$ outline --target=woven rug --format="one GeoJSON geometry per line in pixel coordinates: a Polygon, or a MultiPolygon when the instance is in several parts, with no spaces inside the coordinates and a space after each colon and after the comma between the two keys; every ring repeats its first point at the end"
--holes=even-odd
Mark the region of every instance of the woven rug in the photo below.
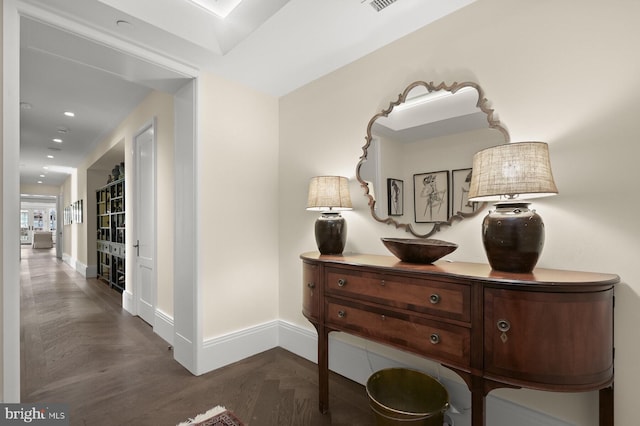
{"type": "Polygon", "coordinates": [[[194,418],[180,424],[177,426],[245,426],[233,413],[222,406],[218,406],[207,411],[206,413],[200,414],[194,418]]]}

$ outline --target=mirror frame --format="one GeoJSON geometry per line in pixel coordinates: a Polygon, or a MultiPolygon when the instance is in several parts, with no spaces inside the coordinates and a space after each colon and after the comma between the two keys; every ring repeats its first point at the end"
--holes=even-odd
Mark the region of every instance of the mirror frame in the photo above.
{"type": "Polygon", "coordinates": [[[378,216],[375,211],[376,201],[370,191],[369,184],[360,177],[361,166],[367,159],[367,153],[373,139],[372,132],[372,126],[378,118],[387,117],[397,105],[404,103],[411,90],[419,86],[425,87],[429,93],[442,90],[455,93],[461,89],[468,87],[474,88],[478,94],[478,100],[475,106],[487,115],[488,129],[498,130],[504,137],[504,143],[510,143],[510,137],[507,130],[494,115],[494,110],[488,106],[489,102],[485,97],[482,89],[477,83],[471,82],[454,83],[449,84],[442,82],[436,85],[432,82],[416,81],[407,86],[403,92],[398,95],[398,99],[390,102],[389,107],[374,115],[370,120],[367,126],[366,142],[362,148],[363,152],[356,167],[356,177],[368,198],[368,204],[372,217],[379,222],[395,226],[396,229],[403,229],[418,238],[427,238],[440,231],[443,226],[450,226],[456,221],[475,216],[484,209],[487,203],[482,203],[476,211],[472,213],[457,212],[449,217],[447,221],[433,223],[432,229],[426,233],[418,233],[412,223],[400,223],[390,216],[383,218],[378,216]]]}

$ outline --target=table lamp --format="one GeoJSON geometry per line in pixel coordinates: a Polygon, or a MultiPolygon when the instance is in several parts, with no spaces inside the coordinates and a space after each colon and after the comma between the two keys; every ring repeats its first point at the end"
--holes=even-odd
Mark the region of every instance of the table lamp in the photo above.
{"type": "Polygon", "coordinates": [[[534,210],[530,210],[528,199],[554,195],[558,192],[553,178],[547,144],[542,142],[521,142],[505,144],[481,150],[474,155],[469,194],[469,201],[497,201],[495,210],[491,211],[484,219],[482,227],[483,244],[491,267],[495,270],[520,273],[527,273],[533,270],[542,251],[544,243],[544,224],[541,217],[534,210]]]}
{"type": "Polygon", "coordinates": [[[322,212],[321,216],[315,221],[315,236],[317,245],[321,254],[341,254],[345,247],[347,231],[346,226],[346,222],[340,214],[340,211],[353,209],[350,197],[347,178],[338,176],[317,176],[310,179],[307,206],[307,210],[318,211],[322,212]]]}

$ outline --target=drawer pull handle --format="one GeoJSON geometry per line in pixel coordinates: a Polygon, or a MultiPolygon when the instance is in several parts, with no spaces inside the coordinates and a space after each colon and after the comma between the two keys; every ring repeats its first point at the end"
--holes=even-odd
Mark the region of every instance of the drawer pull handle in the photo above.
{"type": "Polygon", "coordinates": [[[430,303],[436,305],[434,304],[438,304],[440,302],[441,298],[439,294],[431,294],[429,298],[430,303]]]}
{"type": "Polygon", "coordinates": [[[381,280],[380,284],[382,285],[380,286],[385,286],[385,280],[381,280]]]}
{"type": "Polygon", "coordinates": [[[438,334],[434,333],[430,335],[430,342],[433,344],[438,344],[440,342],[440,338],[438,334]]]}
{"type": "Polygon", "coordinates": [[[497,326],[498,330],[504,333],[510,330],[510,322],[506,320],[502,319],[497,321],[497,326]]]}
{"type": "Polygon", "coordinates": [[[307,285],[310,289],[314,289],[315,287],[315,283],[313,282],[308,282],[307,285]]]}
{"type": "Polygon", "coordinates": [[[346,316],[346,312],[343,310],[339,310],[338,313],[338,317],[340,318],[344,318],[346,316]]]}
{"type": "Polygon", "coordinates": [[[346,280],[342,278],[338,279],[338,286],[340,287],[344,287],[346,284],[346,280]]]}

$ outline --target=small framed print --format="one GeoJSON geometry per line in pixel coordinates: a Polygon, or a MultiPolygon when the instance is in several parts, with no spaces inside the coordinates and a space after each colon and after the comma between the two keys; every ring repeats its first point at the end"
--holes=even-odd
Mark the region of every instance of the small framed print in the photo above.
{"type": "Polygon", "coordinates": [[[387,181],[388,216],[399,216],[403,215],[403,197],[404,199],[403,181],[398,179],[388,178],[387,181]]]}
{"type": "Polygon", "coordinates": [[[478,208],[479,202],[471,202],[468,200],[468,196],[472,172],[471,167],[466,169],[452,170],[452,204],[453,208],[452,210],[454,214],[461,213],[474,213],[478,208]]]}
{"type": "Polygon", "coordinates": [[[63,212],[63,224],[66,225],[70,225],[71,223],[71,207],[69,206],[65,206],[63,212]]]}
{"type": "Polygon", "coordinates": [[[414,195],[415,223],[425,223],[444,222],[448,220],[449,216],[449,171],[439,171],[435,172],[423,173],[414,175],[414,195]]]}
{"type": "Polygon", "coordinates": [[[82,199],[78,201],[77,202],[77,223],[83,223],[83,201],[82,199]]]}

